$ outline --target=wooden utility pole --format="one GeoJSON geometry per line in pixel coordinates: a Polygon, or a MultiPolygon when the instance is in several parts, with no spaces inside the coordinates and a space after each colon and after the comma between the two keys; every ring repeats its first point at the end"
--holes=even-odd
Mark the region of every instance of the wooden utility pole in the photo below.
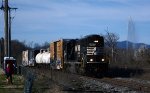
{"type": "Polygon", "coordinates": [[[4,60],[4,39],[2,37],[0,40],[0,60],[1,64],[0,62],[1,65],[4,60]]]}
{"type": "Polygon", "coordinates": [[[5,25],[5,29],[4,27],[5,31],[5,38],[4,42],[5,48],[4,46],[5,50],[5,54],[4,55],[8,57],[9,55],[9,53],[8,46],[9,48],[8,43],[9,42],[8,39],[9,41],[8,36],[8,20],[9,22],[8,17],[8,0],[5,0],[4,13],[5,25]]]}
{"type": "Polygon", "coordinates": [[[0,9],[4,11],[4,22],[5,20],[4,27],[5,25],[4,30],[5,35],[4,42],[4,56],[7,56],[8,58],[8,0],[5,0],[5,2],[2,0],[2,5],[0,9]],[[4,2],[4,6],[3,4],[4,2]]]}
{"type": "Polygon", "coordinates": [[[10,8],[8,4],[8,0],[3,0],[5,1],[2,0],[2,5],[0,9],[4,11],[4,23],[5,21],[4,26],[5,26],[4,29],[5,36],[4,41],[4,56],[6,57],[10,57],[11,55],[11,12],[9,12],[13,9],[17,10],[16,9],[18,8],[10,8]]]}

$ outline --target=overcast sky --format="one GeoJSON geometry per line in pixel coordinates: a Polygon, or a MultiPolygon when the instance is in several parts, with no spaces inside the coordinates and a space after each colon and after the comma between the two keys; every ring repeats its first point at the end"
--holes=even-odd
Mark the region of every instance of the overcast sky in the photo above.
{"type": "MultiPolygon", "coordinates": [[[[17,39],[21,41],[25,41],[30,42],[32,41],[38,43],[44,43],[45,41],[49,42],[63,38],[79,38],[86,35],[93,34],[106,34],[106,30],[108,27],[108,31],[114,33],[118,34],[120,38],[119,41],[122,41],[127,40],[128,30],[128,23],[131,16],[132,19],[135,27],[135,31],[136,41],[145,43],[150,44],[150,31],[149,33],[150,27],[150,0],[9,0],[9,6],[18,8],[16,12],[12,10],[12,15],[16,17],[12,20],[12,39],[17,39]]],[[[3,13],[1,10],[0,15],[0,37],[4,36],[4,30],[3,32],[4,27],[3,18],[3,13]]],[[[130,34],[131,38],[132,34],[130,34]]]]}

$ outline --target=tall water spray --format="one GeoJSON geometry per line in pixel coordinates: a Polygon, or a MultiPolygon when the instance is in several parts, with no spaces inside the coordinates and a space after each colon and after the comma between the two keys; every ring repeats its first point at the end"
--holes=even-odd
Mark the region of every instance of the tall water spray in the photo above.
{"type": "Polygon", "coordinates": [[[126,57],[128,63],[130,61],[133,59],[134,59],[136,51],[136,42],[137,44],[136,39],[135,26],[135,25],[131,17],[130,16],[128,23],[128,28],[127,41],[126,47],[127,53],[127,59],[126,57]]]}

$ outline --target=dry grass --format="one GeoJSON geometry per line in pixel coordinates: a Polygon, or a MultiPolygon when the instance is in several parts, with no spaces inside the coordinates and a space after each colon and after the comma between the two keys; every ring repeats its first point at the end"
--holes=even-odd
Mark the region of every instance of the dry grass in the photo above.
{"type": "Polygon", "coordinates": [[[23,91],[24,84],[24,80],[22,76],[18,75],[13,75],[13,85],[9,84],[7,84],[6,79],[6,77],[3,70],[1,68],[0,70],[0,93],[22,93],[23,91]]]}

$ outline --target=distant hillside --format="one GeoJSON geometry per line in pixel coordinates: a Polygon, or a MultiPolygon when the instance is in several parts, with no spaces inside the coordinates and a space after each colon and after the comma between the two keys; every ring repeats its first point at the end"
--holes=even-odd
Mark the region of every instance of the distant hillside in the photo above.
{"type": "MultiPolygon", "coordinates": [[[[127,42],[128,42],[128,45],[132,45],[133,43],[128,41],[127,41],[121,41],[117,42],[117,47],[120,48],[126,48],[127,44],[127,42]]],[[[149,45],[142,43],[136,43],[135,46],[137,48],[142,47],[140,46],[146,45],[147,48],[150,48],[150,45],[149,45]]]]}

